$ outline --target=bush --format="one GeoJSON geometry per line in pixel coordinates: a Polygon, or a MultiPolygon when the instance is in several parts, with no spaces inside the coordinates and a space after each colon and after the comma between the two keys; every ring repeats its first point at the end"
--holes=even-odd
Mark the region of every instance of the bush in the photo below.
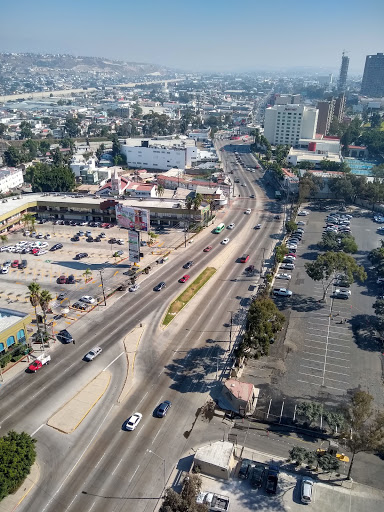
{"type": "Polygon", "coordinates": [[[8,495],[15,492],[20,486],[28,475],[36,457],[35,442],[37,441],[33,439],[25,432],[19,433],[11,431],[5,436],[0,439],[0,501],[8,495]]]}

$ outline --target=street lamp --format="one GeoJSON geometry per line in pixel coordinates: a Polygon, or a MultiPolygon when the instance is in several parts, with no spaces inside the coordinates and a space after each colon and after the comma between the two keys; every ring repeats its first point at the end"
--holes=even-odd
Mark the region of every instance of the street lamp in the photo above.
{"type": "Polygon", "coordinates": [[[164,469],[163,474],[164,486],[163,484],[164,490],[165,493],[166,477],[166,463],[165,459],[160,456],[156,453],[149,449],[147,449],[147,453],[148,452],[154,455],[163,461],[163,469],[164,469]]]}
{"type": "Polygon", "coordinates": [[[106,299],[104,287],[103,279],[102,275],[104,271],[104,269],[99,269],[100,276],[102,288],[103,296],[104,300],[104,304],[106,307],[106,299]]]}

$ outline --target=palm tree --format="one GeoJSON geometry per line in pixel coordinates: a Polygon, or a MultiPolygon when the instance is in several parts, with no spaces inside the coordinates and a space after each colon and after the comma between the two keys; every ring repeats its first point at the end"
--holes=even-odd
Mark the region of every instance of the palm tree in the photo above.
{"type": "Polygon", "coordinates": [[[85,279],[85,283],[87,283],[89,281],[92,274],[92,272],[88,267],[83,273],[83,275],[85,279]]]}
{"type": "Polygon", "coordinates": [[[35,282],[33,282],[28,286],[29,294],[29,299],[32,306],[34,307],[35,311],[36,322],[38,330],[39,332],[39,325],[37,315],[37,307],[40,303],[40,298],[41,288],[39,284],[35,282]]]}
{"type": "Polygon", "coordinates": [[[149,241],[150,246],[159,235],[151,231],[150,232],[149,230],[148,235],[150,239],[149,240],[149,241]]]}
{"type": "Polygon", "coordinates": [[[51,294],[48,290],[43,290],[40,292],[39,299],[40,306],[41,308],[43,313],[43,317],[45,333],[47,332],[46,320],[46,316],[49,309],[50,303],[53,299],[52,295],[51,294]]]}
{"type": "Polygon", "coordinates": [[[158,196],[158,197],[162,197],[164,194],[165,189],[164,186],[159,184],[157,187],[157,191],[156,192],[158,196]]]}
{"type": "Polygon", "coordinates": [[[193,200],[193,208],[194,210],[198,210],[203,200],[203,196],[199,193],[198,192],[195,196],[195,198],[193,200]]]}
{"type": "Polygon", "coordinates": [[[193,200],[192,198],[188,196],[185,201],[185,205],[188,210],[191,210],[193,205],[193,200]]]}
{"type": "Polygon", "coordinates": [[[2,234],[1,236],[0,234],[0,239],[2,243],[3,246],[4,244],[8,239],[8,238],[6,234],[2,234]]]}
{"type": "Polygon", "coordinates": [[[30,228],[31,227],[32,219],[33,218],[34,220],[34,216],[31,214],[29,213],[27,213],[23,215],[21,219],[21,223],[22,221],[24,225],[24,227],[30,228]]]}

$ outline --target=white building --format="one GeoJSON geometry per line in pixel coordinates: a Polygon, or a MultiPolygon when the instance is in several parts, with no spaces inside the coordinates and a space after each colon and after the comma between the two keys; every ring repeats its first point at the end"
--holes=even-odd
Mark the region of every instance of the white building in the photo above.
{"type": "Polygon", "coordinates": [[[205,141],[209,140],[210,128],[205,128],[207,129],[195,129],[191,131],[188,133],[188,137],[195,140],[196,141],[205,141]]]}
{"type": "Polygon", "coordinates": [[[315,138],[318,115],[318,109],[301,105],[290,104],[288,105],[279,105],[265,109],[264,135],[269,142],[274,145],[280,144],[285,145],[296,146],[301,138],[310,139],[315,138]]]}
{"type": "Polygon", "coordinates": [[[23,174],[22,170],[16,168],[4,167],[0,169],[0,193],[7,193],[11,190],[18,187],[22,186],[24,182],[23,174]]]}
{"type": "Polygon", "coordinates": [[[137,145],[139,139],[127,139],[126,144],[121,146],[121,153],[126,156],[128,166],[134,168],[143,168],[162,171],[170,169],[174,167],[181,169],[192,166],[198,159],[198,151],[194,140],[159,140],[151,139],[141,140],[141,145],[137,145]]]}
{"type": "Polygon", "coordinates": [[[77,178],[78,177],[80,176],[80,171],[93,171],[97,170],[96,162],[95,158],[91,157],[86,161],[83,156],[84,155],[77,154],[72,157],[70,164],[70,168],[77,178]]]}
{"type": "Polygon", "coordinates": [[[319,166],[323,160],[328,160],[337,163],[342,163],[340,140],[338,139],[330,139],[324,138],[322,139],[300,139],[295,148],[291,148],[286,158],[288,163],[295,166],[303,161],[308,161],[312,163],[314,167],[319,166]]]}

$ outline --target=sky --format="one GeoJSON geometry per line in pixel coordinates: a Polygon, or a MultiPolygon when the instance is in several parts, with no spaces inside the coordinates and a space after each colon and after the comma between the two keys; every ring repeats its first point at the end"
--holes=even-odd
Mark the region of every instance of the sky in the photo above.
{"type": "Polygon", "coordinates": [[[189,0],[147,0],[143,1],[121,0],[33,0],[2,1],[1,11],[0,52],[64,53],[85,56],[105,57],[130,62],[147,62],[187,71],[210,72],[236,72],[307,67],[338,72],[342,51],[346,50],[350,60],[350,73],[363,74],[366,55],[384,51],[384,0],[322,0],[318,2],[277,0],[189,0]]]}

